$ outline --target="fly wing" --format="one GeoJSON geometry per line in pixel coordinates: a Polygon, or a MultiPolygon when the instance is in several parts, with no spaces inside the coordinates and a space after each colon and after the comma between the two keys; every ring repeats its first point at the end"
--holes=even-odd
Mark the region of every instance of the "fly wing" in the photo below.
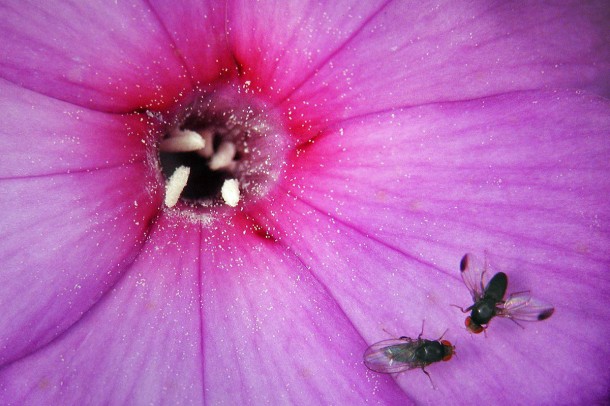
{"type": "Polygon", "coordinates": [[[530,292],[522,292],[520,293],[512,294],[508,300],[499,306],[499,310],[498,315],[500,316],[522,321],[540,321],[548,318],[554,313],[554,307],[548,303],[531,297],[530,292]]]}
{"type": "Polygon", "coordinates": [[[402,338],[400,339],[391,339],[378,342],[368,347],[363,356],[366,367],[373,371],[381,373],[397,373],[418,367],[413,364],[415,357],[414,357],[417,341],[409,338],[402,338]]]}
{"type": "Polygon", "coordinates": [[[460,263],[461,276],[465,285],[466,285],[470,292],[474,302],[476,302],[483,297],[486,280],[486,264],[481,262],[479,259],[472,254],[469,253],[465,254],[460,263]]]}

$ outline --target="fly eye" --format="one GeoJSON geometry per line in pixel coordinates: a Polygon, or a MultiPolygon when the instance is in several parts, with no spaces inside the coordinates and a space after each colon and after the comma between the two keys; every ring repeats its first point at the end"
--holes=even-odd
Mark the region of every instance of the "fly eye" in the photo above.
{"type": "Polygon", "coordinates": [[[481,333],[484,329],[483,327],[477,324],[472,321],[471,317],[467,317],[465,320],[465,325],[468,329],[470,331],[475,334],[477,334],[481,333]]]}
{"type": "Polygon", "coordinates": [[[451,343],[449,341],[445,340],[441,340],[441,344],[445,347],[446,354],[444,355],[442,359],[443,361],[447,361],[451,359],[453,354],[453,347],[451,343]]]}

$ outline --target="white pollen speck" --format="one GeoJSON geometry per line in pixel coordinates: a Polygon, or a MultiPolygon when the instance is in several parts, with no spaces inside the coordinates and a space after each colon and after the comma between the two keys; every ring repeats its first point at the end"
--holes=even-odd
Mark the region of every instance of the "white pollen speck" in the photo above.
{"type": "Polygon", "coordinates": [[[212,157],[208,165],[211,170],[216,170],[228,167],[230,166],[236,153],[236,146],[231,142],[226,141],[221,143],[216,152],[212,157]]]}
{"type": "Polygon", "coordinates": [[[175,206],[183,190],[187,183],[190,172],[190,168],[185,166],[179,166],[174,172],[166,182],[165,205],[170,208],[175,206]]]}
{"type": "Polygon", "coordinates": [[[232,207],[236,207],[239,201],[240,197],[239,182],[235,179],[228,179],[224,181],[221,189],[221,193],[222,197],[226,204],[232,207]]]}
{"type": "Polygon", "coordinates": [[[164,152],[185,152],[196,151],[205,148],[205,141],[199,133],[189,130],[176,130],[171,133],[171,137],[161,141],[160,150],[164,152]]]}

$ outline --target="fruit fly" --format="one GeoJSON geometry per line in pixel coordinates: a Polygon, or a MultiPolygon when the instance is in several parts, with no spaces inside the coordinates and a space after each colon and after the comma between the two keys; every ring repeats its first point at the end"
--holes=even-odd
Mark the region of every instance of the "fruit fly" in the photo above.
{"type": "Polygon", "coordinates": [[[424,368],[433,363],[441,361],[448,361],[455,352],[455,348],[448,340],[442,340],[442,336],[437,340],[422,339],[423,329],[422,324],[422,331],[419,336],[415,339],[403,336],[398,339],[390,339],[381,341],[373,344],[367,348],[363,356],[366,367],[371,370],[376,372],[389,374],[398,373],[416,368],[421,368],[431,381],[430,375],[424,368]]]}
{"type": "Polygon", "coordinates": [[[496,273],[486,285],[487,264],[482,264],[471,254],[465,254],[460,263],[460,268],[462,279],[469,290],[473,299],[474,304],[462,311],[472,313],[465,319],[465,324],[469,331],[476,334],[484,331],[491,319],[496,316],[509,318],[518,324],[515,320],[526,321],[540,321],[548,318],[554,313],[554,307],[542,301],[532,298],[528,292],[519,292],[511,294],[508,300],[504,300],[508,282],[507,274],[501,272],[496,273]]]}

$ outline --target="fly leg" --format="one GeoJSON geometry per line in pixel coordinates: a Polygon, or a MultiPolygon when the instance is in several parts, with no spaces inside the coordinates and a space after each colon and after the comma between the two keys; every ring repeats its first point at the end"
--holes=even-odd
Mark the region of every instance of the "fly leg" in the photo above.
{"type": "MultiPolygon", "coordinates": [[[[387,330],[384,328],[381,329],[391,337],[396,337],[396,335],[391,333],[387,330]]],[[[402,340],[402,337],[401,338],[402,340]]]]}
{"type": "Polygon", "coordinates": [[[462,308],[462,307],[452,304],[450,305],[459,309],[464,313],[467,313],[471,311],[474,305],[471,306],[465,309],[462,308]]]}
{"type": "Polygon", "coordinates": [[[434,390],[437,390],[437,388],[434,384],[429,373],[426,371],[424,367],[421,368],[423,372],[427,375],[434,390]]]}
{"type": "Polygon", "coordinates": [[[516,296],[521,295],[530,294],[530,290],[526,290],[524,291],[514,292],[510,294],[509,299],[516,296]]]}
{"type": "Polygon", "coordinates": [[[418,340],[420,340],[423,334],[424,328],[425,320],[426,319],[422,320],[422,328],[420,334],[418,336],[418,340]]]}
{"type": "Polygon", "coordinates": [[[514,322],[516,324],[523,329],[524,329],[526,328],[514,319],[514,318],[507,316],[507,318],[514,322]]]}

